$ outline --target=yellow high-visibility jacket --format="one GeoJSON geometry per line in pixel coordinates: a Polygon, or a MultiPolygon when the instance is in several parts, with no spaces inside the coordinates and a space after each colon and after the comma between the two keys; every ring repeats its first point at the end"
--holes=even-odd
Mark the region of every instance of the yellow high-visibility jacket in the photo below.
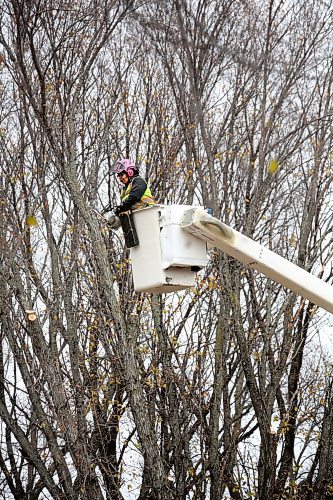
{"type": "Polygon", "coordinates": [[[123,212],[129,210],[133,210],[156,204],[156,200],[152,194],[149,186],[145,179],[138,175],[133,177],[127,185],[123,189],[121,192],[121,200],[122,202],[118,209],[119,212],[123,212]]]}

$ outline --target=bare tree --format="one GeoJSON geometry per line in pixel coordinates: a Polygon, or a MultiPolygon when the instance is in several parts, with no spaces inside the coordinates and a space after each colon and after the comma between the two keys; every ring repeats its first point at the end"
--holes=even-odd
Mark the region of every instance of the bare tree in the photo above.
{"type": "Polygon", "coordinates": [[[138,294],[133,289],[128,252],[120,233],[110,232],[97,212],[109,202],[116,205],[118,193],[109,168],[118,156],[131,156],[140,163],[161,202],[198,203],[211,207],[217,217],[330,282],[331,240],[330,207],[332,192],[331,7],[300,2],[293,6],[274,0],[262,4],[233,1],[163,2],[109,1],[101,2],[24,2],[10,0],[1,9],[1,108],[0,149],[1,158],[0,383],[1,442],[0,447],[0,491],[15,498],[125,498],[132,489],[131,496],[142,499],[231,498],[323,498],[331,494],[332,368],[324,355],[311,353],[315,332],[329,320],[314,306],[217,251],[211,250],[209,266],[199,274],[195,289],[170,296],[138,294]]]}

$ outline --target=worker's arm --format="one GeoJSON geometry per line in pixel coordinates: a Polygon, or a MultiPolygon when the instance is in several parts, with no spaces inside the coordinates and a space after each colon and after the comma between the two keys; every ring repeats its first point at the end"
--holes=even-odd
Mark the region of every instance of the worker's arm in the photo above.
{"type": "Polygon", "coordinates": [[[147,182],[141,177],[134,177],[132,181],[132,185],[130,193],[127,199],[120,204],[117,208],[116,213],[124,212],[128,210],[136,203],[140,201],[142,197],[146,190],[147,182]]]}

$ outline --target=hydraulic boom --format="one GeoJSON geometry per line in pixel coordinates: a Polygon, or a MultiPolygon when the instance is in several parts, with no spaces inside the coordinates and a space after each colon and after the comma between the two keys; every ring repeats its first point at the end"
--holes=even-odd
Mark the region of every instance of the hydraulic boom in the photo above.
{"type": "Polygon", "coordinates": [[[211,216],[202,207],[196,208],[195,207],[185,211],[181,226],[186,231],[218,248],[231,256],[295,292],[331,313],[333,313],[333,287],[322,280],[247,237],[211,216]]]}

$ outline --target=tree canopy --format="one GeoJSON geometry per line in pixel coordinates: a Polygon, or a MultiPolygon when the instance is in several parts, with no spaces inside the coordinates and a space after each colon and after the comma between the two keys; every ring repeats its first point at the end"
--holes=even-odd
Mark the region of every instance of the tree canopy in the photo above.
{"type": "Polygon", "coordinates": [[[209,265],[197,275],[196,287],[178,293],[162,295],[134,292],[129,257],[121,232],[111,231],[100,214],[104,206],[118,204],[119,188],[109,169],[116,159],[130,157],[137,162],[159,202],[211,207],[214,216],[328,282],[332,283],[332,223],[333,157],[332,153],[333,13],[329,1],[243,0],[99,0],[3,0],[0,10],[0,415],[0,496],[18,499],[223,499],[321,499],[333,496],[333,426],[332,359],[317,333],[328,332],[332,322],[329,314],[215,249],[209,250],[209,265]]]}

